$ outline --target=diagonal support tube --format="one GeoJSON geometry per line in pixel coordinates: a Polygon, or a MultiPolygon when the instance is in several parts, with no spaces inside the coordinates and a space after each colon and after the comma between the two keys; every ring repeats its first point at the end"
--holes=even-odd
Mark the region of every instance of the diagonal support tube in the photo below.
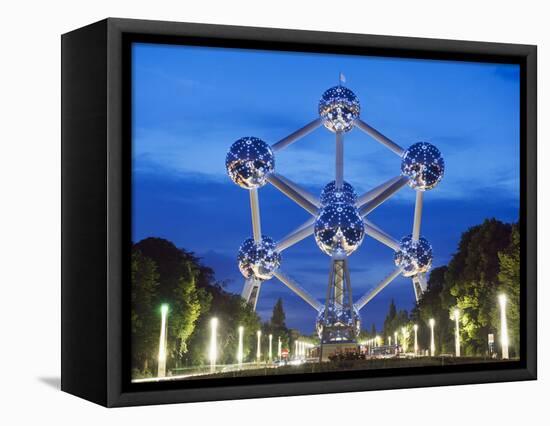
{"type": "Polygon", "coordinates": [[[285,182],[284,178],[275,173],[273,173],[268,176],[267,180],[274,186],[307,211],[313,215],[317,215],[318,210],[316,206],[301,195],[294,189],[285,182]]]}
{"type": "Polygon", "coordinates": [[[322,121],[321,118],[318,118],[296,131],[284,138],[272,145],[273,151],[277,151],[281,150],[285,148],[289,145],[304,137],[322,125],[322,121]]]}
{"type": "Polygon", "coordinates": [[[293,181],[277,173],[277,178],[305,199],[316,207],[319,208],[321,204],[319,198],[308,191],[293,181]]]}
{"type": "Polygon", "coordinates": [[[370,221],[366,219],[364,221],[366,234],[389,247],[395,251],[397,251],[401,248],[399,242],[370,221]]]}
{"type": "Polygon", "coordinates": [[[257,188],[254,188],[249,191],[250,195],[250,201],[252,221],[253,235],[255,242],[257,243],[261,241],[261,226],[260,213],[258,193],[257,188]]]}
{"type": "Polygon", "coordinates": [[[380,292],[396,278],[398,277],[401,272],[401,268],[396,268],[393,272],[383,279],[375,288],[368,292],[356,302],[354,306],[358,310],[362,309],[369,302],[380,292]]]}
{"type": "Polygon", "coordinates": [[[314,224],[315,218],[313,217],[284,237],[278,242],[277,241],[276,250],[280,252],[288,248],[302,240],[313,234],[314,230],[314,224]]]}
{"type": "Polygon", "coordinates": [[[424,192],[417,190],[416,193],[415,210],[414,215],[414,219],[412,237],[412,241],[418,241],[420,237],[420,233],[422,217],[423,203],[423,198],[424,192]]]}
{"type": "Polygon", "coordinates": [[[356,205],[359,209],[366,203],[370,201],[374,198],[380,194],[390,186],[400,180],[403,177],[400,175],[395,177],[394,177],[374,188],[361,195],[357,198],[356,205]]]}
{"type": "Polygon", "coordinates": [[[365,216],[371,212],[381,204],[400,190],[404,186],[408,183],[408,178],[403,176],[398,180],[397,180],[389,186],[383,191],[371,200],[359,208],[359,213],[361,216],[365,216]]]}
{"type": "Polygon", "coordinates": [[[404,154],[405,150],[397,144],[391,140],[363,121],[358,118],[355,122],[355,126],[356,126],[377,141],[388,148],[396,154],[400,156],[404,154]]]}
{"type": "Polygon", "coordinates": [[[278,279],[300,297],[317,311],[319,312],[323,309],[323,305],[312,296],[304,289],[291,278],[287,275],[279,268],[274,274],[278,279]]]}

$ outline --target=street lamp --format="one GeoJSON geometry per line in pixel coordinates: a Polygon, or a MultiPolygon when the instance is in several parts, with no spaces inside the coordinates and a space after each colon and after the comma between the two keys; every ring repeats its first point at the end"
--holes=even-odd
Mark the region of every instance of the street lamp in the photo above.
{"type": "Polygon", "coordinates": [[[242,368],[243,356],[243,342],[244,328],[243,326],[239,326],[238,331],[239,336],[238,345],[237,359],[239,368],[242,368]]]}
{"type": "Polygon", "coordinates": [[[509,359],[509,344],[508,331],[507,324],[506,311],[507,298],[505,294],[502,294],[498,296],[500,307],[501,338],[502,352],[502,359],[509,359]]]}
{"type": "Polygon", "coordinates": [[[418,325],[416,324],[413,325],[414,335],[414,353],[417,354],[418,352],[418,341],[417,337],[418,325]]]}
{"type": "Polygon", "coordinates": [[[281,338],[279,335],[278,340],[278,359],[281,359],[282,353],[282,345],[281,338]]]}
{"type": "Polygon", "coordinates": [[[218,319],[214,317],[210,321],[211,332],[210,345],[209,353],[210,367],[210,371],[213,372],[215,371],[216,360],[217,358],[217,333],[218,319]]]}
{"type": "Polygon", "coordinates": [[[396,330],[394,333],[394,342],[396,343],[394,343],[396,347],[396,350],[398,350],[398,333],[396,330]]]}
{"type": "Polygon", "coordinates": [[[257,362],[259,362],[261,357],[261,337],[262,333],[261,330],[258,330],[257,333],[257,350],[256,354],[257,362]]]}
{"type": "Polygon", "coordinates": [[[273,338],[272,334],[269,334],[269,360],[271,363],[272,359],[272,336],[273,338]]]}
{"type": "Polygon", "coordinates": [[[431,331],[431,335],[430,352],[431,356],[435,356],[435,348],[434,329],[435,321],[433,318],[429,318],[429,323],[431,331]]]}
{"type": "Polygon", "coordinates": [[[388,336],[388,345],[391,346],[392,339],[391,336],[388,336]]]}
{"type": "Polygon", "coordinates": [[[461,356],[460,343],[459,322],[459,315],[460,313],[458,309],[454,309],[455,330],[455,354],[456,358],[461,356]]]}
{"type": "Polygon", "coordinates": [[[161,304],[161,325],[159,342],[158,363],[158,377],[166,377],[166,362],[167,350],[166,352],[167,344],[167,314],[170,307],[166,304],[161,304]]]}

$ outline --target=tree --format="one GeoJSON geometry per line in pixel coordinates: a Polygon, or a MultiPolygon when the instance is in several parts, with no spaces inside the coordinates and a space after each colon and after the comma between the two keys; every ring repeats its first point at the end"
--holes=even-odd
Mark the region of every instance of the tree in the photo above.
{"type": "Polygon", "coordinates": [[[497,290],[499,286],[498,276],[500,267],[499,254],[509,247],[511,238],[511,225],[503,223],[495,219],[487,219],[480,225],[472,227],[462,235],[458,251],[452,258],[445,278],[450,287],[450,294],[456,298],[456,306],[460,311],[461,334],[465,337],[463,346],[466,354],[482,354],[487,352],[487,335],[497,331],[496,324],[492,319],[492,313],[497,302],[497,290]]]}
{"type": "Polygon", "coordinates": [[[388,312],[384,321],[383,332],[385,337],[389,336],[393,336],[394,330],[394,323],[397,313],[397,312],[394,300],[392,299],[389,306],[388,311],[388,312]]]}
{"type": "MultiPolygon", "coordinates": [[[[506,305],[510,350],[512,356],[519,356],[520,334],[519,336],[520,318],[520,237],[519,228],[516,223],[512,228],[511,240],[509,246],[498,254],[499,259],[498,288],[498,292],[507,295],[507,305],[506,305]]],[[[500,323],[500,309],[495,305],[492,314],[492,321],[495,325],[500,323]]]]}
{"type": "Polygon", "coordinates": [[[153,360],[156,360],[158,353],[158,338],[154,337],[160,328],[160,318],[156,311],[156,305],[158,286],[158,275],[155,263],[150,259],[142,255],[142,253],[134,249],[131,255],[131,331],[132,353],[132,369],[138,371],[143,375],[150,375],[154,366],[153,360]]]}
{"type": "Polygon", "coordinates": [[[272,316],[270,322],[271,326],[273,330],[282,331],[287,329],[285,321],[286,317],[283,306],[283,302],[281,298],[279,298],[273,308],[272,316]]]}
{"type": "Polygon", "coordinates": [[[159,238],[147,238],[135,244],[134,248],[155,262],[159,276],[158,299],[159,304],[165,303],[169,304],[170,312],[167,324],[167,345],[170,356],[167,361],[172,362],[172,366],[178,366],[180,358],[188,349],[187,342],[193,331],[201,310],[201,295],[197,288],[196,283],[200,275],[200,269],[197,264],[197,260],[191,254],[179,249],[172,242],[159,238]]]}

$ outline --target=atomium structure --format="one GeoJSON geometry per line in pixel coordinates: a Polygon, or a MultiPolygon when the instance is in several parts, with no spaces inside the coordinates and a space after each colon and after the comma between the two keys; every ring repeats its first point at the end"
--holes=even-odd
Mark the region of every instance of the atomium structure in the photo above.
{"type": "Polygon", "coordinates": [[[436,147],[426,142],[417,142],[404,149],[359,118],[361,110],[358,97],[341,83],[324,92],[319,103],[319,117],[295,132],[271,145],[256,137],[243,137],[232,144],[226,158],[226,171],[235,184],[249,191],[252,222],[252,236],[243,242],[238,253],[238,266],[245,279],[242,297],[255,308],[262,284],[274,276],[317,311],[316,326],[322,345],[343,342],[354,342],[360,330],[360,311],[399,275],[411,278],[417,302],[426,288],[426,274],[431,267],[433,255],[430,243],[420,233],[424,193],[435,188],[442,179],[445,167],[442,155],[436,147]],[[275,171],[275,154],[322,126],[335,135],[335,155],[334,180],[327,183],[318,197],[299,185],[275,171]],[[398,156],[401,162],[400,174],[359,196],[350,182],[344,181],[344,135],[356,128],[363,132],[398,156]],[[312,234],[320,250],[330,258],[325,304],[317,300],[282,269],[282,252],[312,234]],[[353,301],[348,259],[361,245],[365,237],[373,238],[393,250],[394,269],[369,291],[357,300],[353,301]],[[277,241],[262,233],[258,189],[269,183],[309,213],[311,218],[277,241]],[[370,213],[407,185],[416,192],[412,233],[397,240],[374,224],[369,218],[370,213]]]}

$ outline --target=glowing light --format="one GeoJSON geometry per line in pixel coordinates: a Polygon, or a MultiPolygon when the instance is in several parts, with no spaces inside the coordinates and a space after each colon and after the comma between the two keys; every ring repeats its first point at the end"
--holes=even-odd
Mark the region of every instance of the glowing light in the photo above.
{"type": "Polygon", "coordinates": [[[418,352],[418,339],[417,335],[418,329],[418,325],[416,324],[413,325],[414,335],[414,353],[417,354],[418,352]]]}
{"type": "Polygon", "coordinates": [[[398,333],[396,330],[394,333],[394,341],[396,346],[398,346],[398,333]]]}
{"type": "Polygon", "coordinates": [[[331,88],[324,92],[319,103],[319,115],[323,120],[326,128],[333,132],[347,132],[352,129],[355,121],[359,117],[360,111],[360,104],[356,95],[350,90],[340,85],[331,88]]]}
{"type": "Polygon", "coordinates": [[[243,357],[243,342],[244,328],[243,326],[239,326],[238,331],[238,344],[237,359],[239,367],[240,368],[242,368],[243,357]]]}
{"type": "Polygon", "coordinates": [[[460,314],[458,309],[454,309],[455,330],[455,354],[456,358],[461,356],[460,343],[459,321],[459,314],[460,314]]]}
{"type": "Polygon", "coordinates": [[[391,336],[388,336],[388,345],[391,346],[392,342],[391,344],[392,340],[391,336]]]}
{"type": "Polygon", "coordinates": [[[434,329],[435,321],[432,317],[429,321],[429,323],[431,331],[430,350],[430,352],[431,356],[435,356],[435,346],[434,329]]]}
{"type": "Polygon", "coordinates": [[[316,242],[320,249],[326,254],[330,256],[339,255],[350,255],[362,244],[365,233],[363,220],[360,215],[357,208],[353,205],[345,203],[338,202],[327,205],[321,209],[314,225],[314,234],[316,242]]]}
{"type": "Polygon", "coordinates": [[[500,294],[498,297],[500,308],[500,315],[501,337],[500,335],[502,350],[502,359],[509,359],[509,341],[507,323],[506,312],[507,298],[505,294],[500,294]]]}
{"type": "Polygon", "coordinates": [[[272,360],[272,338],[273,338],[272,334],[269,334],[269,353],[268,355],[270,363],[272,360]]]}
{"type": "Polygon", "coordinates": [[[417,190],[424,191],[432,189],[440,182],[444,174],[445,168],[445,163],[440,151],[434,146],[426,142],[419,142],[410,146],[403,154],[401,168],[402,175],[409,178],[409,186],[417,190]]]}
{"type": "Polygon", "coordinates": [[[209,352],[210,370],[212,372],[214,372],[217,358],[217,333],[218,319],[214,317],[210,321],[211,332],[209,352]]]}
{"type": "Polygon", "coordinates": [[[260,361],[261,357],[261,337],[262,333],[261,330],[258,330],[257,333],[257,346],[256,357],[258,362],[260,361]]]}
{"type": "Polygon", "coordinates": [[[282,345],[281,338],[279,335],[278,340],[278,359],[281,359],[282,355],[282,345]]]}
{"type": "Polygon", "coordinates": [[[230,148],[226,158],[226,169],[229,176],[235,184],[246,189],[251,189],[264,186],[267,182],[267,177],[275,169],[275,161],[273,152],[270,146],[265,142],[255,137],[245,137],[236,141],[230,148]]]}
{"type": "Polygon", "coordinates": [[[245,240],[239,249],[238,256],[238,263],[239,269],[245,278],[249,278],[253,277],[262,280],[266,280],[271,278],[280,265],[281,257],[279,253],[275,250],[276,244],[270,237],[262,236],[261,241],[257,242],[252,238],[245,240]]]}
{"type": "Polygon", "coordinates": [[[333,203],[341,202],[349,204],[355,204],[357,200],[357,195],[352,185],[345,181],[343,183],[341,188],[336,188],[336,181],[332,181],[326,185],[322,191],[320,198],[320,202],[323,207],[333,203]]]}
{"type": "Polygon", "coordinates": [[[433,256],[432,246],[430,244],[425,238],[420,237],[418,241],[414,241],[411,234],[401,238],[400,245],[400,249],[394,253],[394,261],[396,266],[401,267],[403,276],[410,277],[414,276],[420,273],[425,273],[431,268],[433,256]]]}
{"type": "Polygon", "coordinates": [[[159,341],[158,364],[158,370],[157,377],[166,377],[166,367],[167,345],[167,316],[169,308],[167,304],[161,304],[161,325],[159,341]]]}

